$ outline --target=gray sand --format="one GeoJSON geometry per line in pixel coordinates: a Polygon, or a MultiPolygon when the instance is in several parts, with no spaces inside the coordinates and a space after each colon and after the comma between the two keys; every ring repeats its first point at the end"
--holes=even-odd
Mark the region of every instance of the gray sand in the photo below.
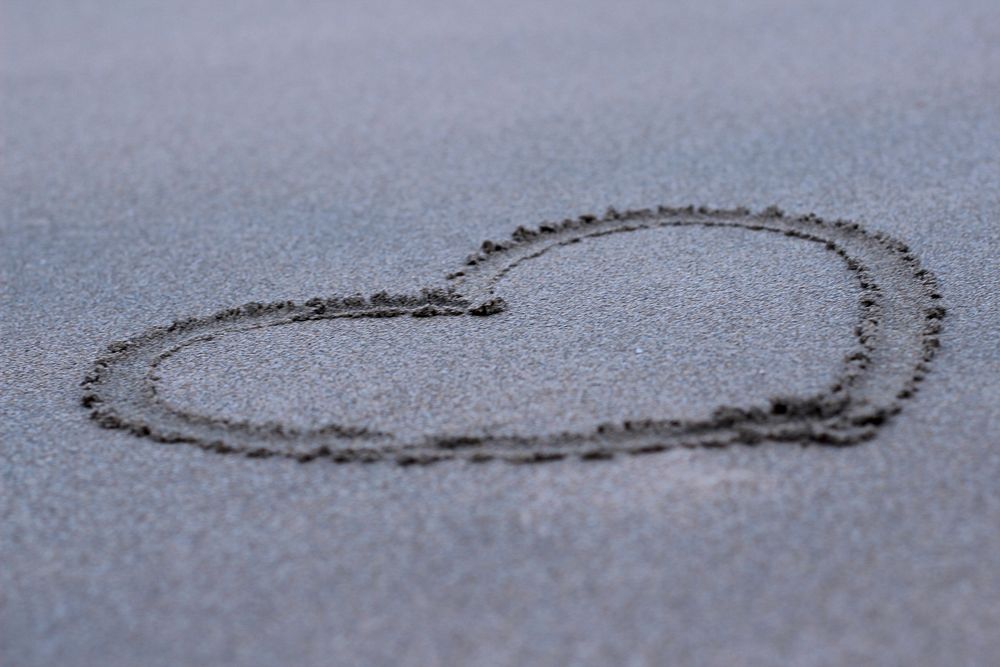
{"type": "MultiPolygon", "coordinates": [[[[989,665],[1000,650],[1000,295],[1000,12],[993,3],[654,3],[639,6],[549,5],[338,7],[193,3],[166,8],[5,2],[0,12],[0,580],[0,663],[5,665],[902,664],[989,665]],[[904,241],[938,280],[948,314],[933,367],[914,397],[868,442],[844,448],[777,443],[528,465],[447,461],[427,466],[257,459],[162,443],[96,425],[80,403],[80,382],[110,341],[242,303],[434,287],[485,239],[587,212],[691,203],[845,217],[904,241]]],[[[561,249],[516,269],[497,288],[512,307],[497,316],[309,322],[223,338],[172,357],[160,374],[167,401],[207,414],[311,423],[335,415],[389,430],[536,434],[660,411],[698,419],[720,403],[765,401],[776,392],[810,393],[831,379],[851,339],[858,289],[836,257],[801,241],[732,230],[654,230],[561,249]]]]}
{"type": "Polygon", "coordinates": [[[673,229],[644,231],[556,250],[512,272],[499,289],[511,306],[501,318],[422,318],[331,320],[240,333],[186,349],[161,367],[163,398],[182,409],[232,418],[249,415],[306,429],[336,419],[353,426],[427,435],[437,432],[455,435],[487,431],[531,435],[614,421],[622,417],[660,414],[705,418],[720,404],[754,404],[776,395],[817,393],[834,377],[842,357],[852,349],[856,289],[844,267],[815,245],[783,237],[776,239],[740,230],[673,229]],[[616,292],[609,293],[591,279],[594,269],[616,273],[616,292]],[[719,268],[716,253],[725,252],[735,261],[719,268]],[[774,358],[776,363],[762,367],[761,358],[774,358]]]}

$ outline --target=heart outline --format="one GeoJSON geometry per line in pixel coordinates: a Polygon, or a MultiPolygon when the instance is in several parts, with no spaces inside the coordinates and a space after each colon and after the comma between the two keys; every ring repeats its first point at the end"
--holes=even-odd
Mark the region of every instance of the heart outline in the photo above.
{"type": "Polygon", "coordinates": [[[414,294],[314,298],[304,302],[250,303],[205,317],[180,320],[108,346],[108,353],[97,359],[84,380],[82,402],[97,423],[168,443],[183,442],[221,453],[239,453],[254,457],[283,457],[305,462],[324,457],[336,462],[394,460],[402,464],[427,463],[456,458],[477,462],[498,459],[516,462],[541,462],[575,456],[586,460],[610,458],[617,453],[637,454],[657,452],[676,447],[712,447],[773,441],[850,445],[872,438],[877,428],[901,410],[901,402],[916,392],[938,347],[944,310],[936,280],[901,241],[843,220],[826,222],[812,214],[790,218],[774,206],[755,214],[746,209],[660,208],[620,212],[610,209],[604,216],[586,215],[556,223],[542,223],[536,230],[518,226],[508,241],[485,241],[460,270],[447,274],[444,288],[426,288],[414,294]],[[555,248],[616,233],[690,225],[735,228],[774,233],[818,243],[841,257],[860,284],[857,348],[843,360],[841,372],[827,390],[814,395],[773,398],[768,407],[719,406],[707,420],[642,419],[599,425],[596,429],[535,436],[429,436],[420,442],[400,444],[393,434],[331,423],[315,429],[294,429],[280,423],[258,423],[195,414],[170,407],[158,397],[158,365],[181,349],[237,331],[324,319],[367,317],[493,316],[508,306],[495,292],[496,284],[512,269],[555,248]],[[894,298],[883,298],[888,284],[894,298]]]}

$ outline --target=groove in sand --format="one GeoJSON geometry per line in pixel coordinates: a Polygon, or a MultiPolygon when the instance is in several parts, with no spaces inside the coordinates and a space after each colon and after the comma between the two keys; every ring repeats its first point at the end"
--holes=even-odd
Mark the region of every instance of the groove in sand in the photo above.
{"type": "Polygon", "coordinates": [[[869,233],[854,222],[824,221],[812,215],[789,217],[774,207],[762,212],[661,207],[621,212],[610,210],[603,216],[586,215],[529,229],[519,226],[508,241],[485,241],[460,269],[446,276],[446,286],[408,294],[315,298],[305,302],[250,303],[208,316],[179,320],[109,346],[84,379],[82,403],[101,426],[122,429],[166,443],[188,443],[214,451],[260,457],[285,457],[304,462],[322,458],[338,462],[369,462],[389,459],[405,465],[459,458],[477,462],[497,459],[521,463],[557,460],[572,456],[584,460],[603,460],[618,454],[654,453],[677,447],[712,447],[773,441],[843,445],[855,444],[873,436],[877,428],[901,410],[902,401],[916,392],[937,349],[944,310],[934,277],[922,267],[906,245],[881,233],[869,233]],[[432,436],[409,442],[404,435],[330,423],[301,430],[279,422],[259,423],[196,414],[169,406],[158,394],[158,370],[164,360],[184,349],[230,333],[322,319],[463,316],[487,317],[504,311],[508,305],[494,293],[497,284],[510,270],[559,246],[631,231],[684,226],[743,228],[818,243],[841,258],[860,285],[855,350],[843,359],[839,374],[826,390],[815,395],[774,397],[767,408],[720,405],[708,419],[678,420],[652,414],[645,419],[603,424],[592,430],[535,436],[432,436]]]}

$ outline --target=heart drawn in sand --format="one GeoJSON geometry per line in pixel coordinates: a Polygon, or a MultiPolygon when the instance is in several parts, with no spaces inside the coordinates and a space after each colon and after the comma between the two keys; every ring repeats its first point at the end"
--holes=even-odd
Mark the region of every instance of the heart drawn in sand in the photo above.
{"type": "Polygon", "coordinates": [[[529,229],[520,226],[507,241],[485,241],[443,285],[411,294],[313,298],[305,302],[250,303],[208,316],[180,320],[111,345],[84,379],[82,403],[101,426],[122,429],[166,443],[187,443],[218,452],[309,461],[322,458],[338,462],[393,460],[403,464],[426,463],[455,458],[477,461],[539,462],[567,458],[599,459],[621,454],[653,453],[677,447],[712,447],[773,441],[849,445],[872,437],[877,428],[901,410],[901,402],[916,391],[937,348],[944,313],[934,277],[918,263],[905,244],[880,233],[869,233],[853,222],[826,222],[812,215],[791,217],[774,208],[763,211],[660,208],[622,212],[610,210],[603,216],[586,215],[529,229]],[[602,423],[595,428],[538,435],[455,433],[418,436],[335,422],[303,427],[279,421],[258,422],[198,413],[165,400],[159,383],[162,366],[179,353],[231,334],[312,321],[352,318],[382,318],[388,327],[396,317],[490,317],[513,307],[496,294],[497,284],[513,269],[559,247],[616,234],[691,226],[754,231],[818,244],[843,260],[860,287],[854,349],[841,360],[839,373],[825,390],[808,395],[775,397],[765,406],[720,405],[706,418],[677,419],[663,413],[602,423]]]}

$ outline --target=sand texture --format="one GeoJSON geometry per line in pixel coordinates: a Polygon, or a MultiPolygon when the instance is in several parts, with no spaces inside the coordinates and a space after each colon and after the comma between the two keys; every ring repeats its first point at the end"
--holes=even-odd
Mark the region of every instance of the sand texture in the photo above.
{"type": "Polygon", "coordinates": [[[992,665],[1000,651],[1000,11],[992,1],[950,3],[769,2],[429,4],[184,2],[161,5],[3,2],[0,7],[0,665],[992,665]]]}

